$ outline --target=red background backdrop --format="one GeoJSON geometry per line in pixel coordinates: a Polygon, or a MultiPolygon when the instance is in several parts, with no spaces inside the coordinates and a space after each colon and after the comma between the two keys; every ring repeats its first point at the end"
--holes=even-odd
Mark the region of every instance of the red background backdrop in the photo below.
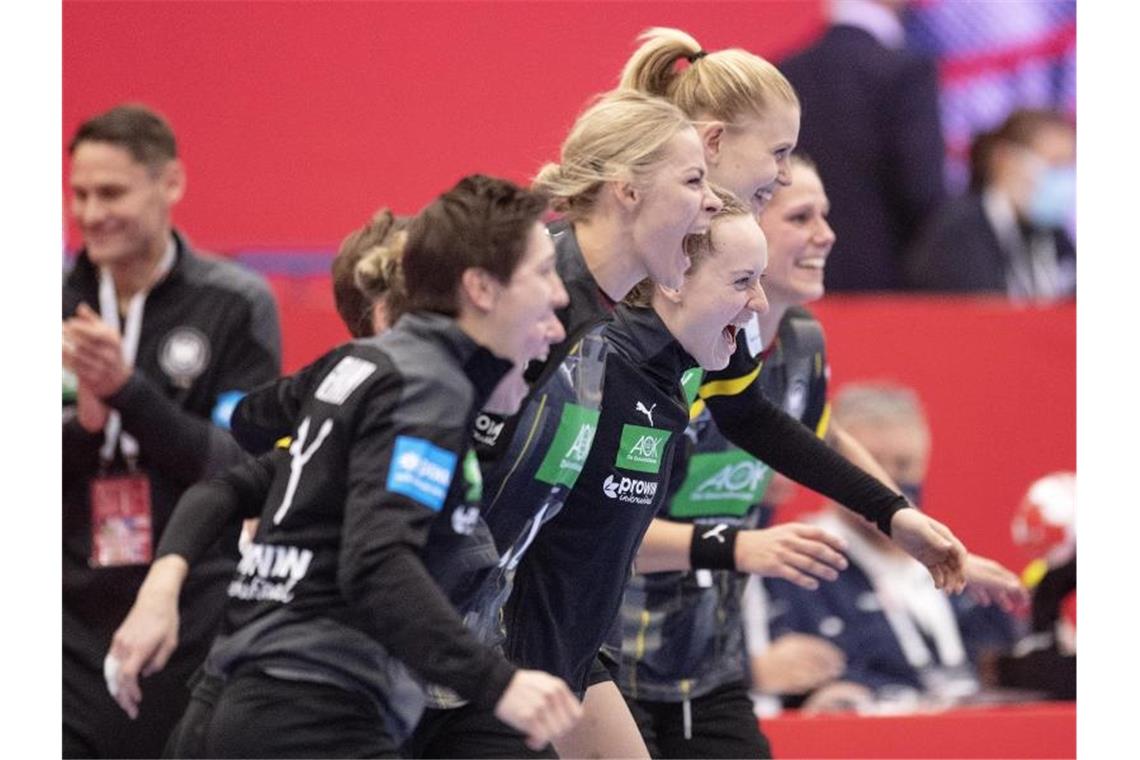
{"type": "MultiPolygon", "coordinates": [[[[266,251],[281,255],[245,258],[269,270],[283,318],[286,370],[293,370],[345,335],[332,310],[327,278],[295,273],[327,270],[327,258],[303,252],[328,252],[380,204],[411,213],[462,175],[478,170],[524,181],[545,161],[556,157],[558,144],[590,94],[612,87],[639,31],[651,25],[679,25],[711,50],[738,45],[775,60],[810,41],[821,30],[820,2],[362,3],[319,2],[66,2],[63,6],[63,145],[82,119],[124,100],[141,100],[165,113],[179,136],[190,188],[175,217],[198,245],[227,253],[266,251]]],[[[970,547],[1020,567],[1023,561],[1009,540],[1008,517],[1028,482],[1050,470],[1075,467],[1075,307],[1024,311],[1000,303],[902,299],[835,298],[817,307],[828,333],[835,386],[855,378],[889,378],[915,385],[924,398],[934,431],[934,457],[925,495],[930,512],[949,521],[970,547]]],[[[786,515],[819,502],[804,494],[786,515]]]]}
{"type": "Polygon", "coordinates": [[[656,25],[683,27],[710,50],[739,45],[767,57],[780,57],[821,30],[820,2],[165,2],[131,3],[66,1],[63,6],[63,143],[83,119],[124,100],[140,100],[162,111],[175,127],[187,166],[190,185],[177,217],[200,245],[226,251],[247,248],[329,249],[381,204],[411,213],[465,174],[480,171],[522,181],[551,159],[589,95],[612,88],[640,30],[656,25]]]}

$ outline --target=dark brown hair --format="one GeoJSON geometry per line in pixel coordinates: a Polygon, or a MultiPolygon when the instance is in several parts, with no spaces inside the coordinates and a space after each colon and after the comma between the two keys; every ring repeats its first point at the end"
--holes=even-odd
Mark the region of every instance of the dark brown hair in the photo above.
{"type": "Polygon", "coordinates": [[[68,147],[70,156],[82,142],[102,142],[112,144],[126,149],[135,161],[145,165],[153,171],[158,169],[177,156],[177,147],[174,133],[165,119],[154,111],[140,104],[123,104],[83,122],[77,130],[68,147]]]}
{"type": "Polygon", "coordinates": [[[973,192],[981,192],[990,182],[991,162],[995,147],[1002,144],[1029,145],[1040,131],[1049,127],[1075,129],[1074,121],[1057,111],[1046,109],[1020,109],[1013,111],[997,128],[977,134],[970,146],[969,157],[970,176],[969,189],[973,192]]]}
{"type": "Polygon", "coordinates": [[[528,236],[534,224],[547,209],[548,202],[546,194],[522,188],[508,181],[481,175],[471,175],[462,179],[453,187],[423,209],[409,224],[402,262],[407,310],[429,310],[455,317],[458,313],[457,291],[463,272],[470,268],[481,268],[504,283],[510,279],[525,251],[528,236]]]}

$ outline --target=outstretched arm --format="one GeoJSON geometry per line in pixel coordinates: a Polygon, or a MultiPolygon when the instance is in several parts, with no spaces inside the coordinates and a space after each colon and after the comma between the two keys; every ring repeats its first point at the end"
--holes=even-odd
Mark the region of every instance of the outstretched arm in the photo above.
{"type": "Polygon", "coordinates": [[[156,556],[128,614],[113,636],[104,667],[108,690],[122,708],[133,719],[143,696],[137,678],[160,671],[177,647],[179,626],[179,595],[190,568],[233,522],[260,514],[272,479],[274,457],[286,456],[284,452],[274,452],[230,469],[216,478],[196,484],[186,491],[179,500],[157,548],[156,556]]]}
{"type": "Polygon", "coordinates": [[[784,578],[805,588],[814,589],[818,587],[818,579],[835,580],[848,563],[841,553],[846,547],[842,540],[819,528],[798,523],[790,523],[763,529],[737,530],[726,525],[680,523],[658,518],[653,520],[638,551],[635,565],[638,572],[686,571],[693,569],[731,569],[764,576],[784,578]]]}

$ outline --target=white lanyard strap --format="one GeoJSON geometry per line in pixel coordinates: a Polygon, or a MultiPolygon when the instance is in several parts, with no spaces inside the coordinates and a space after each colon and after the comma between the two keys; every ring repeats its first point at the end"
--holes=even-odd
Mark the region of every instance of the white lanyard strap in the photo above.
{"type": "MultiPolygon", "coordinates": [[[[100,269],[99,295],[101,316],[104,322],[117,332],[121,331],[123,336],[121,344],[124,362],[130,367],[134,366],[139,345],[146,298],[151,287],[165,276],[174,264],[176,247],[172,238],[150,284],[131,298],[127,309],[125,325],[121,325],[116,291],[113,278],[106,268],[100,269]]],[[[111,461],[120,442],[123,455],[130,462],[137,458],[139,449],[137,441],[130,434],[122,432],[121,414],[111,409],[104,431],[105,439],[100,452],[101,460],[106,463],[111,461]]]]}

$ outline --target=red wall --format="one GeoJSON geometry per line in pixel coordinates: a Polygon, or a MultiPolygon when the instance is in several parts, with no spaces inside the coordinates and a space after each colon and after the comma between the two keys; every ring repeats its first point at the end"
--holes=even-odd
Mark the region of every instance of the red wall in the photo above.
{"type": "MultiPolygon", "coordinates": [[[[1001,300],[906,297],[880,298],[832,296],[813,307],[827,330],[833,393],[847,381],[885,378],[912,386],[920,393],[931,425],[933,443],[931,465],[923,495],[924,507],[934,516],[949,523],[972,551],[1002,560],[1018,571],[1029,558],[1015,549],[1009,534],[1009,518],[1029,483],[1050,471],[1076,469],[1076,304],[1045,308],[1013,307],[1001,300]]],[[[785,517],[819,505],[820,498],[806,491],[784,512],[785,517]]]]}
{"type": "Polygon", "coordinates": [[[200,245],[223,251],[253,248],[331,248],[381,204],[411,213],[466,173],[481,171],[523,181],[556,155],[562,138],[590,95],[612,87],[641,30],[653,25],[681,26],[712,50],[736,45],[773,58],[803,44],[821,29],[820,2],[328,2],[66,2],[63,6],[63,143],[82,120],[123,100],[140,100],[162,110],[176,130],[188,168],[189,191],[175,217],[200,245]]]}

